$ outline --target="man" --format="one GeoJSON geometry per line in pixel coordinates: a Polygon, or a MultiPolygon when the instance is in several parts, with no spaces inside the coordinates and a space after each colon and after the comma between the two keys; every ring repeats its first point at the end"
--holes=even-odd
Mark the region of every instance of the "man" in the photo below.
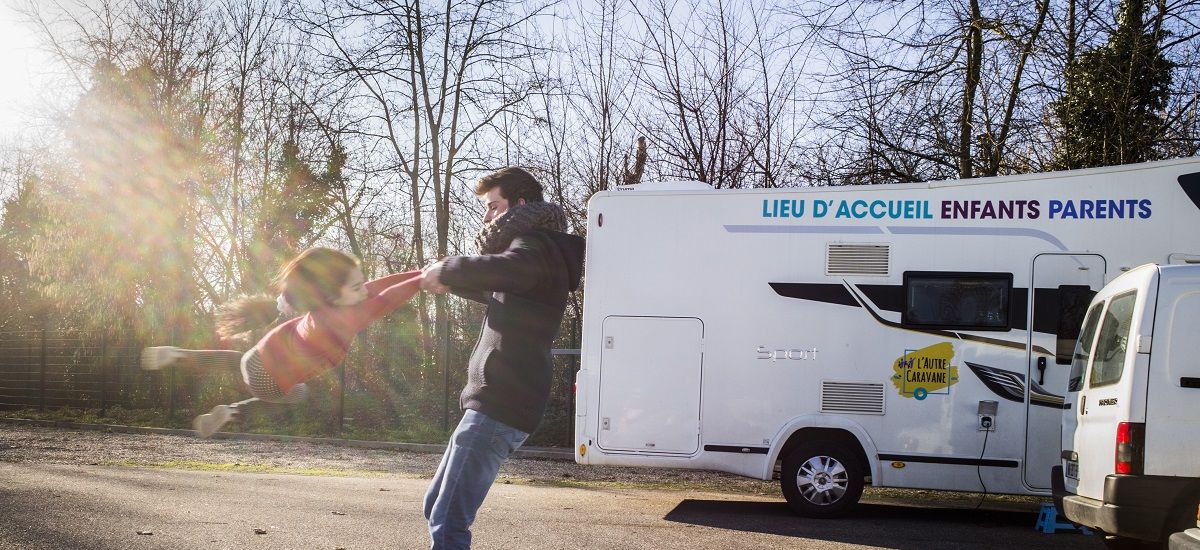
{"type": "Polygon", "coordinates": [[[459,398],[465,415],[455,431],[427,492],[424,508],[435,550],[470,548],[470,527],[502,463],[539,425],[550,393],[552,369],[551,346],[561,323],[569,293],[579,287],[583,267],[584,239],[565,233],[565,215],[559,206],[543,201],[541,185],[524,169],[509,167],[480,178],[475,191],[485,205],[484,225],[476,239],[479,255],[448,257],[425,268],[423,287],[434,292],[449,291],[488,304],[477,345],[469,361],[468,381],[459,398]]]}

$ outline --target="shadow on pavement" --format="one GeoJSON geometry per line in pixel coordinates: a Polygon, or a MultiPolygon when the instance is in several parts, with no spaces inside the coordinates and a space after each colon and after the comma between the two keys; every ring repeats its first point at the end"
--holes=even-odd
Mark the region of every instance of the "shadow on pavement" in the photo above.
{"type": "Polygon", "coordinates": [[[939,548],[1099,548],[1103,545],[1098,538],[1066,533],[1047,535],[1033,530],[1037,514],[1024,512],[943,508],[926,508],[879,504],[862,504],[849,516],[839,519],[813,519],[796,516],[785,503],[700,500],[687,499],[683,501],[664,517],[666,521],[716,528],[808,539],[908,550],[939,548]]]}

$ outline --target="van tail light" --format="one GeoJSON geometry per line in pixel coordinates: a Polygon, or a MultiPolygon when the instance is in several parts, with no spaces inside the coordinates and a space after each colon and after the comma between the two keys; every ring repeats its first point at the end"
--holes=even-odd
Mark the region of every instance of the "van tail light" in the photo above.
{"type": "Polygon", "coordinates": [[[1116,438],[1115,465],[1115,473],[1127,475],[1140,475],[1144,472],[1145,423],[1122,422],[1117,425],[1116,438]]]}

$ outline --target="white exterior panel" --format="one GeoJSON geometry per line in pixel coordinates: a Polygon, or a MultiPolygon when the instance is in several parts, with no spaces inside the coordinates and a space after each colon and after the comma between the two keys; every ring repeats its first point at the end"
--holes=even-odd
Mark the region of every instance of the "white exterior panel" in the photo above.
{"type": "Polygon", "coordinates": [[[1151,354],[1151,365],[1147,390],[1145,470],[1146,475],[1184,476],[1200,478],[1200,460],[1196,459],[1197,445],[1200,440],[1200,388],[1193,385],[1200,380],[1200,265],[1183,270],[1164,268],[1159,284],[1157,312],[1151,354]]]}

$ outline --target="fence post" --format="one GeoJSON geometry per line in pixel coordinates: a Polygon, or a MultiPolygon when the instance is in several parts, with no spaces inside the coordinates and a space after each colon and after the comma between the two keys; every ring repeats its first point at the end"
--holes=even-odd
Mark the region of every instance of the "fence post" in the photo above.
{"type": "Polygon", "coordinates": [[[34,354],[34,338],[36,333],[33,331],[26,331],[21,333],[25,344],[25,355],[22,357],[21,364],[24,370],[22,373],[23,388],[22,386],[22,405],[26,407],[31,406],[32,393],[34,381],[32,376],[35,372],[28,369],[33,368],[34,354]]]}
{"type": "MultiPolygon", "coordinates": [[[[176,371],[179,369],[172,368],[166,369],[168,372],[168,385],[167,389],[168,399],[168,410],[167,414],[168,420],[174,420],[175,416],[176,371]]],[[[178,327],[174,323],[171,329],[171,342],[178,342],[178,327]]]]}
{"type": "Polygon", "coordinates": [[[44,315],[41,330],[40,367],[39,407],[40,411],[44,412],[46,407],[47,360],[47,333],[46,326],[47,322],[44,315]]]}
{"type": "MultiPolygon", "coordinates": [[[[571,327],[572,331],[571,340],[574,348],[578,351],[569,362],[570,367],[567,383],[570,390],[568,417],[571,421],[571,426],[573,429],[576,407],[576,398],[577,400],[575,381],[580,364],[582,348],[580,340],[579,327],[579,318],[573,320],[571,327]]],[[[572,428],[572,440],[568,443],[568,447],[573,446],[574,436],[572,428]]]]}
{"type": "Polygon", "coordinates": [[[101,417],[105,416],[108,405],[107,392],[107,330],[102,330],[101,335],[99,368],[100,396],[100,413],[101,417]]]}
{"type": "MultiPolygon", "coordinates": [[[[439,323],[443,329],[439,335],[441,341],[439,352],[443,369],[443,432],[449,432],[449,407],[450,385],[450,360],[449,355],[450,339],[449,312],[448,307],[443,307],[442,310],[447,318],[443,322],[439,323]]],[[[439,294],[436,299],[441,300],[444,305],[446,298],[446,294],[439,294]]]]}
{"type": "Polygon", "coordinates": [[[344,401],[345,393],[346,371],[346,361],[343,360],[339,369],[339,396],[337,410],[337,426],[336,435],[341,438],[344,424],[344,401]]]}
{"type": "Polygon", "coordinates": [[[168,407],[167,416],[169,420],[173,420],[175,417],[175,401],[176,369],[169,369],[168,378],[167,396],[168,402],[168,407]]]}

